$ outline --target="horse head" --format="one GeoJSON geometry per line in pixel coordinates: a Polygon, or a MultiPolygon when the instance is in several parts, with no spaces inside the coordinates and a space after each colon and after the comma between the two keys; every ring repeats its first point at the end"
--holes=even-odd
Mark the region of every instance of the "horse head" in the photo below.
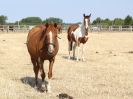
{"type": "Polygon", "coordinates": [[[44,43],[47,49],[49,55],[55,54],[54,53],[57,49],[57,42],[58,44],[57,37],[58,31],[58,27],[56,23],[54,24],[47,24],[49,23],[45,24],[46,28],[45,33],[45,39],[44,43]]]}
{"type": "Polygon", "coordinates": [[[88,30],[90,23],[90,19],[91,15],[92,14],[88,15],[83,14],[84,20],[83,20],[85,28],[85,35],[88,35],[88,30]]]}

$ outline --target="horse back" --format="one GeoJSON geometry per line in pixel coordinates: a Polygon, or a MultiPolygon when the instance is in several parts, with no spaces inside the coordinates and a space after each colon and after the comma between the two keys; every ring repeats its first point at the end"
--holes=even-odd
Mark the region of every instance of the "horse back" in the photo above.
{"type": "Polygon", "coordinates": [[[70,25],[67,32],[68,34],[68,40],[71,41],[75,41],[74,35],[71,33],[73,32],[80,26],[77,24],[72,24],[74,25],[70,25]]]}

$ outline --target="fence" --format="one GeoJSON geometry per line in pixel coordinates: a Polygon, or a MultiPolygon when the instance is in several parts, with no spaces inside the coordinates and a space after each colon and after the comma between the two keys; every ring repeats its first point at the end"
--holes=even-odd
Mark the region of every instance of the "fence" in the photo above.
{"type": "Polygon", "coordinates": [[[102,32],[100,31],[111,31],[109,32],[117,31],[118,32],[119,31],[120,32],[124,31],[128,31],[132,32],[133,30],[133,26],[114,26],[116,25],[110,26],[96,25],[92,25],[91,28],[92,33],[94,31],[102,32]]]}
{"type": "MultiPolygon", "coordinates": [[[[133,32],[133,26],[113,26],[115,25],[111,26],[99,25],[91,25],[90,27],[90,31],[93,32],[97,32],[110,31],[110,32],[117,31],[118,32],[119,31],[120,32],[125,31],[129,31],[133,32]]],[[[35,26],[29,25],[0,25],[0,32],[27,32],[33,27],[35,26]]],[[[67,25],[63,25],[62,28],[62,32],[67,32],[67,30],[70,25],[68,23],[67,25]]]]}
{"type": "MultiPolygon", "coordinates": [[[[91,25],[90,27],[90,31],[93,32],[98,32],[111,31],[109,32],[118,31],[116,32],[120,31],[118,32],[127,31],[133,32],[133,26],[118,26],[114,25],[110,26],[102,25],[91,25]]],[[[67,30],[70,25],[64,25],[63,28],[63,32],[67,32],[67,30]]]]}
{"type": "Polygon", "coordinates": [[[30,30],[32,26],[28,25],[0,25],[0,32],[26,32],[30,30]]]}

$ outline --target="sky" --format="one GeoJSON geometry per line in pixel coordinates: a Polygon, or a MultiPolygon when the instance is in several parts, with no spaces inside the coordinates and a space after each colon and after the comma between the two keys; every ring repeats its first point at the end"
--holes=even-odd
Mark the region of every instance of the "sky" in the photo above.
{"type": "Polygon", "coordinates": [[[13,22],[21,20],[23,18],[30,17],[32,16],[39,17],[43,20],[50,17],[62,18],[65,23],[72,23],[81,22],[83,17],[83,14],[89,15],[91,12],[91,21],[92,21],[98,17],[100,17],[104,19],[107,18],[111,19],[118,18],[124,18],[128,15],[133,16],[133,0],[0,0],[0,15],[3,15],[8,17],[7,23],[8,22],[13,22]]]}

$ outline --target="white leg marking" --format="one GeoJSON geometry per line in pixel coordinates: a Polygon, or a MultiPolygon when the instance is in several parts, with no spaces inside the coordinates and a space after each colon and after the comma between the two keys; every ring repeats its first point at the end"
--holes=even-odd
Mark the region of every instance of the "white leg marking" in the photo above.
{"type": "Polygon", "coordinates": [[[82,44],[82,61],[85,61],[84,54],[84,44],[82,44]]]}
{"type": "Polygon", "coordinates": [[[78,45],[77,50],[77,59],[75,60],[79,61],[79,49],[80,47],[78,45]]]}
{"type": "Polygon", "coordinates": [[[47,87],[48,93],[51,93],[52,92],[51,87],[51,80],[49,78],[47,87]]]}

